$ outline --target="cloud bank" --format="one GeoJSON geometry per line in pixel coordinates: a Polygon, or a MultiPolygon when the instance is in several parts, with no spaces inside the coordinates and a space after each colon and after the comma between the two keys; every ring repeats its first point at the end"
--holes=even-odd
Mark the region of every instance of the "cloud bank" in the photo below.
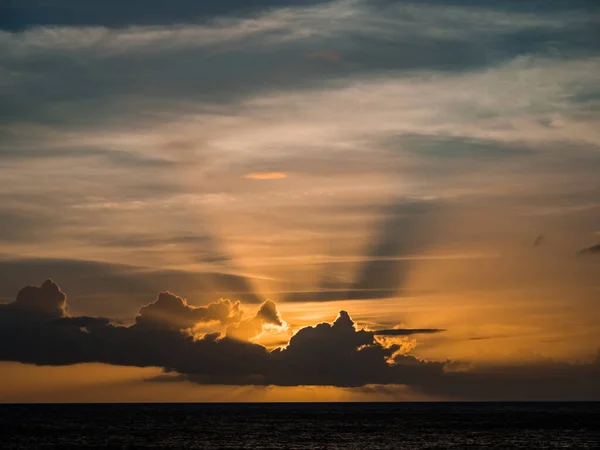
{"type": "MultiPolygon", "coordinates": [[[[186,380],[204,384],[267,385],[287,386],[306,385],[357,387],[373,385],[405,385],[417,391],[449,398],[474,399],[599,399],[600,395],[597,377],[600,372],[600,354],[589,364],[572,364],[553,362],[517,366],[477,368],[455,370],[456,362],[444,361],[424,361],[403,353],[398,344],[383,345],[376,338],[377,333],[358,328],[347,311],[341,311],[335,321],[302,328],[293,335],[286,346],[271,351],[246,339],[255,332],[254,327],[261,325],[283,326],[284,322],[273,302],[266,301],[253,318],[241,320],[240,305],[224,300],[202,307],[191,307],[185,300],[170,293],[161,293],[155,302],[142,308],[134,324],[128,327],[115,325],[105,318],[70,317],[65,313],[66,296],[53,281],[47,280],[40,288],[30,286],[22,289],[14,302],[0,305],[0,360],[46,365],[65,365],[88,362],[143,367],[155,366],[180,375],[162,379],[168,381],[186,380]],[[192,330],[199,323],[208,321],[237,322],[225,335],[217,332],[195,337],[192,330]]],[[[412,332],[434,332],[434,330],[412,330],[412,332]]]]}

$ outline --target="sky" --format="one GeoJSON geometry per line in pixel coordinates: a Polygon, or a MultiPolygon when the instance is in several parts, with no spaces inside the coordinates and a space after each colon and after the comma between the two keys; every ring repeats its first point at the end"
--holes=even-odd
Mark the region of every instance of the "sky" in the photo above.
{"type": "Polygon", "coordinates": [[[0,264],[0,402],[571,400],[600,400],[600,8],[597,1],[348,0],[164,1],[20,0],[0,4],[0,264]]]}

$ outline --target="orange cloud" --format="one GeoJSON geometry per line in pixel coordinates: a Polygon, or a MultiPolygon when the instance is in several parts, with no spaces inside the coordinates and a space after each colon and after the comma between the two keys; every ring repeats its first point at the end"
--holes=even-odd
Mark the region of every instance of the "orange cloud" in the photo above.
{"type": "Polygon", "coordinates": [[[287,177],[287,174],[283,172],[253,172],[255,173],[250,173],[243,176],[242,178],[256,180],[266,180],[283,179],[287,177]]]}

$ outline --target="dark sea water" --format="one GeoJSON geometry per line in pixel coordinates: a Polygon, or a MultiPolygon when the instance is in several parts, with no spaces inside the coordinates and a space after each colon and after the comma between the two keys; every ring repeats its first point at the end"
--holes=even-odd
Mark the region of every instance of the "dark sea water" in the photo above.
{"type": "Polygon", "coordinates": [[[429,449],[452,448],[539,449],[600,449],[600,403],[349,403],[289,404],[180,404],[70,405],[0,405],[0,449],[38,448],[237,448],[306,449],[319,448],[342,449],[429,449]]]}

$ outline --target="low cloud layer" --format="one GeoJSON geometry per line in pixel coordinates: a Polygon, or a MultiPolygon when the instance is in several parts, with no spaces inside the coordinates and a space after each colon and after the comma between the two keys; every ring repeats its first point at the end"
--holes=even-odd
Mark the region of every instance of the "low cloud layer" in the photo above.
{"type": "Polygon", "coordinates": [[[408,336],[418,334],[431,334],[440,333],[446,330],[442,329],[431,328],[419,329],[415,329],[399,328],[396,329],[377,330],[373,332],[376,336],[408,336]]]}
{"type": "MultiPolygon", "coordinates": [[[[0,305],[0,360],[46,365],[64,365],[91,362],[142,367],[154,366],[180,374],[161,381],[186,380],[204,384],[267,385],[289,386],[310,385],[353,387],[376,385],[407,385],[413,390],[445,398],[480,399],[600,399],[600,388],[597,381],[600,370],[600,356],[586,365],[550,362],[517,366],[457,369],[463,365],[447,361],[425,361],[402,353],[399,344],[382,345],[375,337],[378,333],[358,328],[347,311],[341,311],[335,321],[302,328],[293,335],[286,346],[271,351],[244,338],[254,333],[257,325],[283,326],[284,322],[273,302],[265,302],[254,317],[241,321],[240,305],[224,300],[199,308],[189,306],[185,300],[170,293],[161,293],[155,302],[142,308],[134,325],[128,327],[115,325],[105,318],[70,317],[65,313],[66,296],[53,281],[48,280],[40,287],[27,287],[21,290],[14,302],[0,305]],[[189,329],[204,321],[218,321],[222,324],[233,322],[225,336],[216,331],[197,339],[189,329]]],[[[418,332],[438,332],[442,330],[410,330],[410,334],[418,332]]],[[[386,336],[394,335],[393,330],[384,330],[386,336]]]]}

